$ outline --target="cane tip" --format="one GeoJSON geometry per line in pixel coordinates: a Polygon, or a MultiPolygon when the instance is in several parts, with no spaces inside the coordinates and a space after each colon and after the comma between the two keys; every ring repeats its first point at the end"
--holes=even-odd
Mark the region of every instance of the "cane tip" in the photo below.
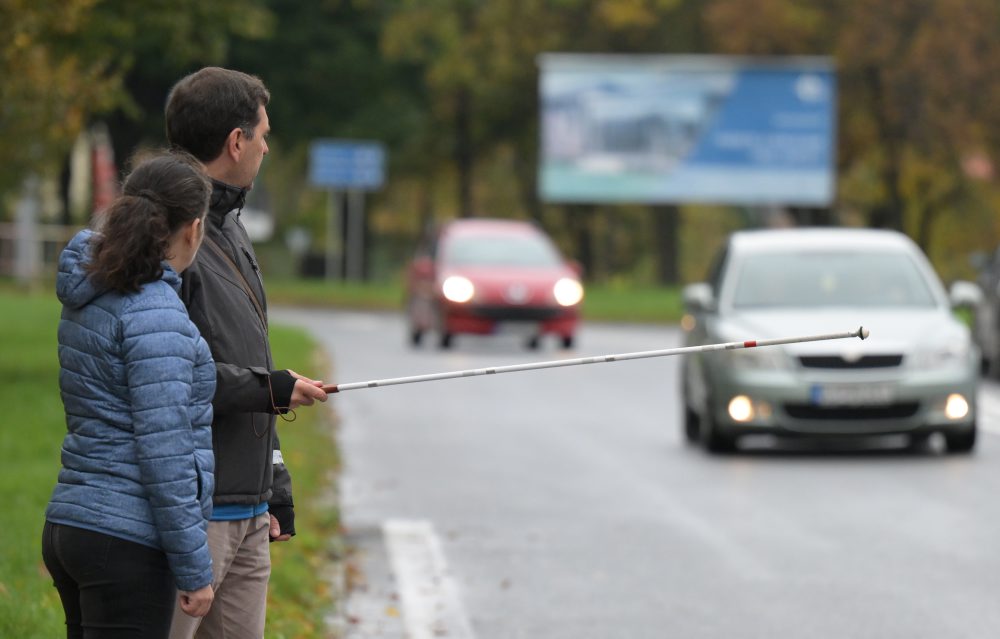
{"type": "Polygon", "coordinates": [[[863,327],[859,327],[857,334],[860,339],[864,340],[868,338],[870,334],[869,330],[863,327]]]}

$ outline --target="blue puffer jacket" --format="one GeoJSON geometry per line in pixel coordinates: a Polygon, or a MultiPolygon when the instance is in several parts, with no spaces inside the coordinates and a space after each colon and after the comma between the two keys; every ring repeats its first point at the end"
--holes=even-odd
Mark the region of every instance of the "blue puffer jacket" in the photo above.
{"type": "Polygon", "coordinates": [[[56,293],[64,306],[58,332],[61,393],[69,429],[62,446],[62,468],[45,516],[50,522],[85,528],[164,550],[180,590],[189,591],[206,586],[213,580],[206,532],[214,486],[211,426],[216,373],[211,354],[179,299],[180,276],[165,263],[163,278],[143,285],[138,293],[123,294],[97,288],[83,267],[88,258],[91,231],[85,229],[74,238],[60,256],[56,293]]]}

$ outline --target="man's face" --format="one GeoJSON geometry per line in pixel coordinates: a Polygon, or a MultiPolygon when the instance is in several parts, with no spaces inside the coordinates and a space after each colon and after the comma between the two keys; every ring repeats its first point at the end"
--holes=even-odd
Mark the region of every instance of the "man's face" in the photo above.
{"type": "Polygon", "coordinates": [[[254,130],[253,138],[244,138],[245,149],[240,158],[241,179],[241,185],[252,189],[253,182],[259,171],[263,158],[269,151],[266,139],[270,131],[269,120],[265,108],[262,104],[258,109],[259,121],[254,130]]]}

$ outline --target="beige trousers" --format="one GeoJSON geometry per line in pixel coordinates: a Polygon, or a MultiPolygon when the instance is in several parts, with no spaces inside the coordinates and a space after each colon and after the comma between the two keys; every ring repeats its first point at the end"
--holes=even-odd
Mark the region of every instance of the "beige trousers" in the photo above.
{"type": "Polygon", "coordinates": [[[269,538],[269,515],[265,513],[252,519],[232,521],[209,521],[208,526],[208,542],[213,562],[213,585],[215,597],[209,614],[202,618],[193,618],[182,612],[176,603],[169,639],[264,639],[267,587],[270,571],[269,538]]]}

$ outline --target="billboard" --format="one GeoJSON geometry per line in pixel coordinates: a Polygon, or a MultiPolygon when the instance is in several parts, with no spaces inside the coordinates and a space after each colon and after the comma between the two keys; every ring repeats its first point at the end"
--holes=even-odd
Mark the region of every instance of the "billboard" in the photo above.
{"type": "Polygon", "coordinates": [[[833,201],[835,186],[835,144],[836,80],[832,60],[822,57],[758,58],[712,56],[543,54],[540,58],[540,122],[539,195],[546,202],[631,203],[678,203],[695,202],[750,205],[827,206],[833,201]]]}

